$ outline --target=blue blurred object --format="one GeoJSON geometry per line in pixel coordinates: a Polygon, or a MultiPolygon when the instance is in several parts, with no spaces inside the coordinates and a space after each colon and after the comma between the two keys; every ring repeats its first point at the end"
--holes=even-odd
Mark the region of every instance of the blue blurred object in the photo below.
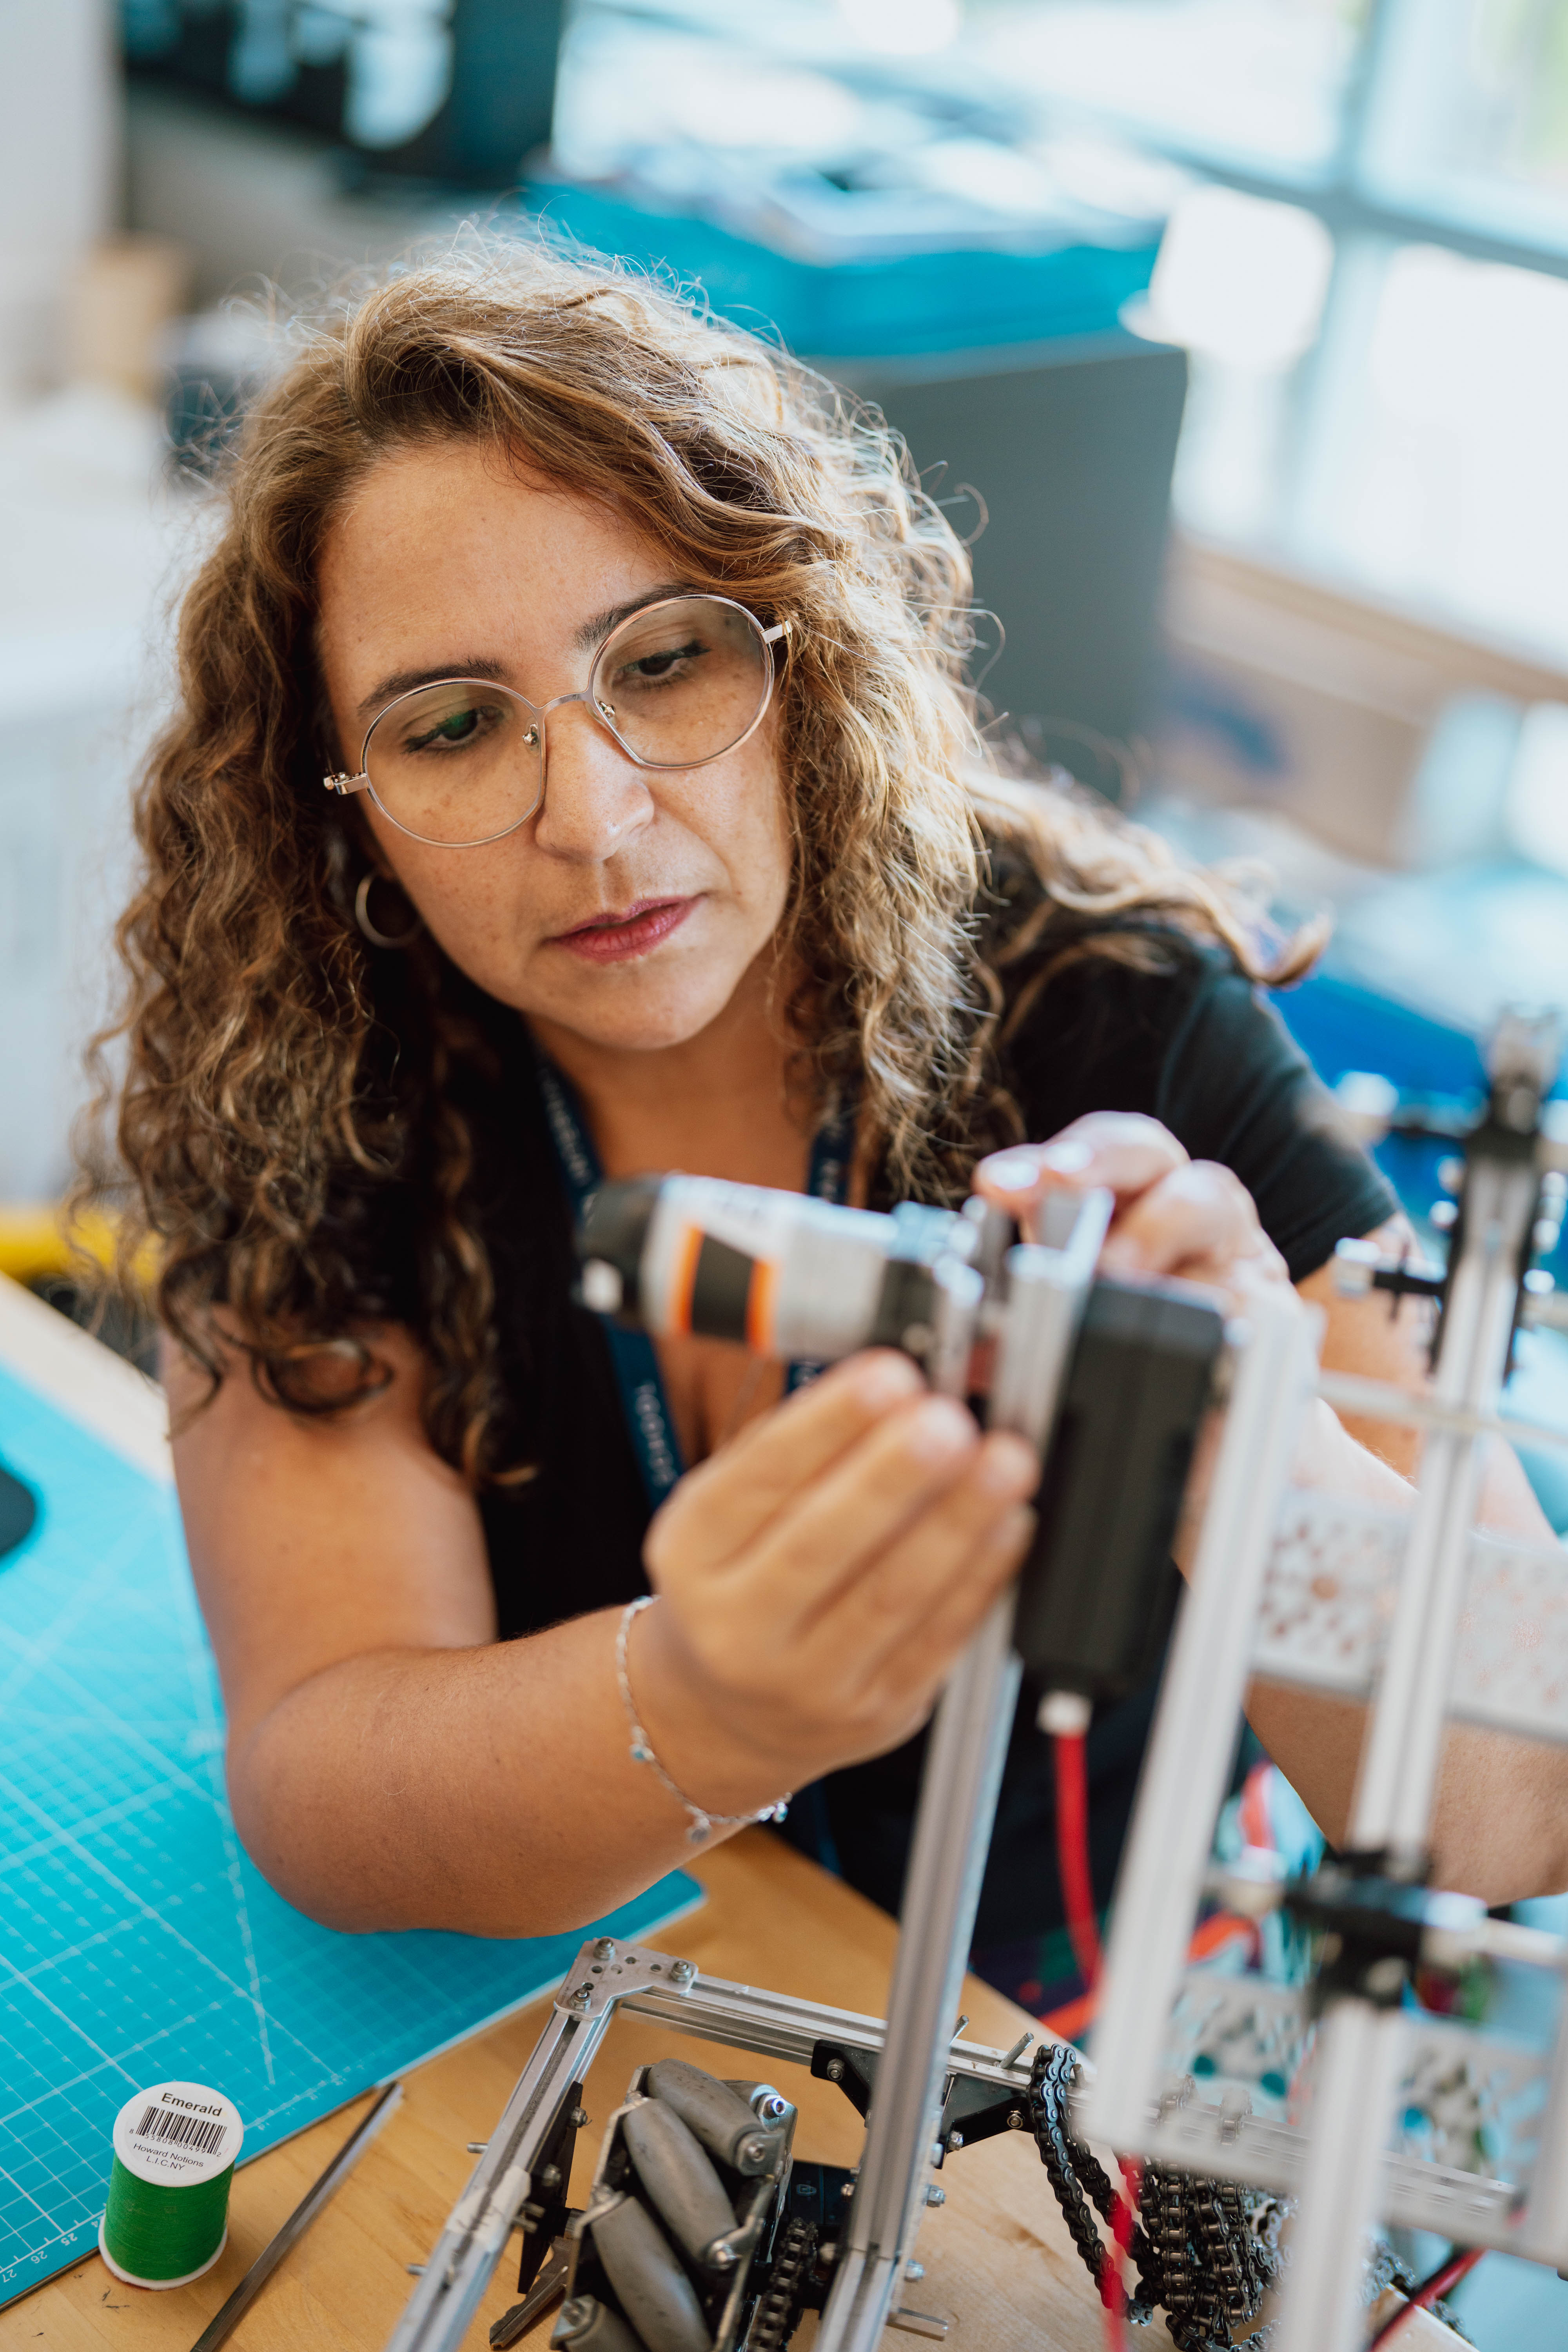
{"type": "Polygon", "coordinates": [[[315,0],[311,6],[279,5],[279,0],[121,0],[125,58],[132,70],[210,95],[251,113],[269,113],[328,135],[384,173],[489,190],[515,185],[523,154],[550,137],[564,0],[437,0],[437,5],[366,6],[353,0],[315,0]]]}
{"type": "Polygon", "coordinates": [[[825,240],[820,257],[787,251],[691,212],[666,209],[617,192],[532,176],[523,195],[528,210],[584,246],[668,268],[681,281],[699,279],[714,310],[752,328],[774,328],[790,349],[818,358],[892,356],[1103,333],[1115,328],[1123,304],[1148,287],[1158,250],[1159,233],[1143,225],[1131,243],[1095,242],[1082,227],[1032,244],[1022,231],[975,248],[837,254],[825,240]]]}
{"type": "MultiPolygon", "coordinates": [[[[1325,1082],[1331,1086],[1350,1070],[1369,1070],[1389,1077],[1403,1092],[1479,1098],[1485,1079],[1481,1051],[1474,1036],[1341,978],[1321,971],[1298,987],[1275,992],[1274,1002],[1285,1024],[1325,1082]]],[[[1521,1417],[1568,1429],[1568,1340],[1551,1331],[1521,1335],[1508,1398],[1511,1410],[1521,1417]]],[[[1441,1259],[1444,1244],[1427,1223],[1427,1213],[1441,1192],[1436,1170],[1446,1147],[1406,1137],[1393,1137],[1375,1154],[1429,1253],[1441,1259]]],[[[1568,1454],[1522,1446],[1516,1448],[1542,1509],[1558,1535],[1568,1534],[1568,1454]]],[[[1562,1244],[1543,1264],[1561,1287],[1568,1283],[1568,1244],[1562,1244]]],[[[1566,1091],[1560,1076],[1555,1093],[1566,1091]]]]}

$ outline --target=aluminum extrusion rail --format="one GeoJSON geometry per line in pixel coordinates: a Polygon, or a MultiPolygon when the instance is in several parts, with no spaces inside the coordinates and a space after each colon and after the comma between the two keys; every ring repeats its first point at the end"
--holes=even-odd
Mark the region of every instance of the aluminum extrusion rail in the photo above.
{"type": "MultiPolygon", "coordinates": [[[[585,2074],[617,2009],[691,2036],[772,2061],[808,2066],[820,2039],[876,2054],[884,2049],[887,2024],[880,2019],[699,1974],[689,1961],[599,1938],[583,1946],[554,1998],[552,2015],[387,2344],[386,2352],[456,2352],[504,2250],[516,2215],[531,2190],[531,2168],[574,2084],[585,2074]]],[[[1025,2095],[1029,2079],[1028,2063],[994,2047],[953,2040],[947,2054],[948,2071],[1025,2095]]]]}

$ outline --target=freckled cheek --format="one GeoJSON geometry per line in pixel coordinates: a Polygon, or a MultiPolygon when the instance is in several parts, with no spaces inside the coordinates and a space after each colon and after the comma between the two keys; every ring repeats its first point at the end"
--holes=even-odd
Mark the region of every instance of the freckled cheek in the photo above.
{"type": "Polygon", "coordinates": [[[695,835],[722,866],[734,899],[769,931],[782,916],[788,897],[793,858],[789,817],[776,761],[767,745],[752,760],[748,745],[733,762],[718,762],[715,769],[692,772],[665,803],[670,815],[695,835]]]}
{"type": "Polygon", "coordinates": [[[467,968],[472,956],[492,940],[515,941],[520,904],[526,896],[524,877],[514,856],[497,855],[507,847],[504,842],[471,851],[434,848],[414,842],[390,825],[376,822],[374,826],[382,856],[434,934],[459,965],[467,968]]]}

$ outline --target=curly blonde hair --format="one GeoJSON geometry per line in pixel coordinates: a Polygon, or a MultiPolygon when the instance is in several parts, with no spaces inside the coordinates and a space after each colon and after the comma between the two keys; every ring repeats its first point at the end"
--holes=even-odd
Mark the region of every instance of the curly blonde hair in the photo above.
{"type": "Polygon", "coordinates": [[[781,757],[795,851],[786,940],[799,981],[788,1012],[810,1092],[820,1103],[856,1088],[889,1190],[945,1201],[963,1190],[976,1150],[1017,1132],[994,1050],[1000,1024],[1064,957],[1093,952],[1147,961],[1158,929],[1197,931],[1256,969],[1244,917],[1220,887],[1071,793],[1007,779],[984,746],[965,678],[971,584],[966,553],[881,420],[777,350],[643,275],[534,245],[476,243],[431,265],[406,265],[300,336],[295,356],[251,412],[226,469],[227,521],[184,598],[179,637],[180,709],[153,755],[136,808],[145,873],[117,931],[130,987],[100,1051],[125,1040],[116,1139],[130,1200],[120,1226],[122,1265],[155,1243],[159,1318],[216,1384],[237,1344],[265,1395],[298,1412],[335,1411],[386,1380],[366,1331],[389,1308],[356,1271],[355,1234],[391,1187],[407,1205],[408,1318],[430,1366],[423,1412],[433,1446],[478,1485],[507,1475],[489,1261],[467,1195],[473,1145],[451,1081],[487,1051],[472,991],[426,938],[403,957],[371,954],[352,917],[364,840],[321,783],[330,725],[314,650],[315,580],[325,532],[358,481],[388,453],[458,436],[500,446],[564,489],[610,505],[689,578],[792,625],[779,686],[781,757]]]}

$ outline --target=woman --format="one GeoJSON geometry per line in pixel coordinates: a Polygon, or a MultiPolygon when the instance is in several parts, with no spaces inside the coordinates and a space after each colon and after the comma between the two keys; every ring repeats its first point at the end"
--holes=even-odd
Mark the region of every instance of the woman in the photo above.
{"type": "MultiPolygon", "coordinates": [[[[988,774],[961,680],[968,577],[962,551],[886,436],[779,354],[627,276],[514,249],[395,278],[301,351],[248,423],[233,471],[230,518],[184,607],[182,703],[141,803],[147,877],[121,928],[132,979],[120,1147],[163,1257],[159,1291],[184,1524],[229,1706],[231,1798],[247,1846],[289,1899],[342,1927],[425,1925],[510,1935],[575,1926],[808,1784],[807,1827],[858,1885],[896,1903],[927,1715],[948,1665],[1026,1548],[1037,1464],[882,1353],[856,1360],[777,1404],[782,1380],[721,1345],[687,1340],[632,1362],[571,1297],[573,1199],[597,1178],[672,1166],[760,1183],[954,1202],[973,1174],[1026,1218],[1051,1184],[1110,1183],[1120,1202],[1106,1262],[1229,1285],[1296,1282],[1329,1307],[1331,1361],[1408,1374],[1415,1339],[1331,1298],[1321,1270],[1339,1237],[1384,1227],[1393,1198],[1325,1120],[1305,1068],[1253,993],[1250,949],[1222,894],[1069,799],[988,774]]],[[[1566,1878],[1555,1759],[1470,1737],[1451,1746],[1437,1831],[1440,1874],[1497,1900],[1566,1878]]],[[[1058,1921],[1045,1744],[1019,1720],[980,1921],[983,1947],[1036,1938],[1058,1921]]],[[[1256,1727],[1331,1836],[1345,1819],[1358,1723],[1352,1712],[1275,1690],[1257,1695],[1256,1727]]],[[[1150,1711],[1148,1694],[1106,1713],[1091,1738],[1096,1870],[1108,1895],[1150,1711]]],[[[1321,1408],[1302,1474],[1379,1495],[1403,1486],[1321,1408]]],[[[1490,1501],[1499,1524],[1537,1525],[1523,1481],[1500,1465],[1490,1501]]]]}

